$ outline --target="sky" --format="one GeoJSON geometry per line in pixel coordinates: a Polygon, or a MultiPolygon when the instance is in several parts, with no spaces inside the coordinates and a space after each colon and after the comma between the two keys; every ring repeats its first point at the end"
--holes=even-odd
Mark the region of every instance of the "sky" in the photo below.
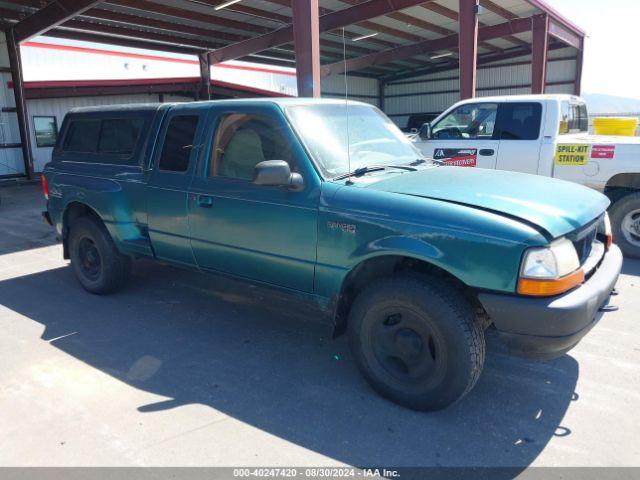
{"type": "Polygon", "coordinates": [[[589,37],[586,39],[582,89],[585,94],[603,94],[640,99],[640,63],[636,60],[640,28],[640,0],[545,0],[550,5],[584,30],[589,37]]]}

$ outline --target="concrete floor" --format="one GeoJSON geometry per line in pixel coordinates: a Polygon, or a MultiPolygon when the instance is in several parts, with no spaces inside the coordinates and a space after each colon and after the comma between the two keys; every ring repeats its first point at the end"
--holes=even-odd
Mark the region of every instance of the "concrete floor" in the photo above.
{"type": "Polygon", "coordinates": [[[328,466],[337,464],[395,466],[640,466],[640,323],[640,261],[626,261],[615,302],[621,310],[608,314],[577,348],[558,360],[541,364],[509,357],[493,334],[489,336],[487,364],[478,385],[462,402],[445,411],[428,414],[406,410],[375,396],[357,372],[345,339],[331,340],[306,307],[252,287],[148,262],[137,262],[131,286],[124,292],[100,298],[82,290],[62,256],[51,229],[39,219],[44,203],[36,185],[0,189],[0,466],[161,465],[247,465],[328,466]]]}

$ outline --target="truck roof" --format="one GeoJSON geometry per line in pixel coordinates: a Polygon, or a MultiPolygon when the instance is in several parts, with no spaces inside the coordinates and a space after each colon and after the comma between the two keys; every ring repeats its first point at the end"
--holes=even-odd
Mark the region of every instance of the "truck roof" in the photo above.
{"type": "MultiPolygon", "coordinates": [[[[326,99],[310,98],[292,97],[284,98],[270,97],[268,98],[234,99],[216,100],[192,102],[166,103],[159,103],[107,105],[84,107],[78,107],[70,110],[70,113],[96,113],[113,112],[136,111],[153,111],[157,110],[163,106],[189,106],[209,104],[213,105],[264,104],[275,104],[283,106],[298,105],[331,104],[345,104],[345,99],[326,99]]],[[[348,100],[348,105],[365,105],[370,106],[370,104],[353,100],[348,100]]]]}

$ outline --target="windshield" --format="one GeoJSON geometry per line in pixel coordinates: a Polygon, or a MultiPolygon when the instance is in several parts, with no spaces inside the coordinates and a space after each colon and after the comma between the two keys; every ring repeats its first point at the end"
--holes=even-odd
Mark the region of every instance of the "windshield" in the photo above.
{"type": "Polygon", "coordinates": [[[348,121],[346,104],[313,104],[288,107],[286,112],[295,129],[308,149],[324,178],[334,178],[366,166],[385,165],[406,165],[423,156],[405,136],[393,122],[373,107],[364,105],[348,105],[348,121]],[[347,153],[347,145],[349,145],[350,163],[347,153]]]}

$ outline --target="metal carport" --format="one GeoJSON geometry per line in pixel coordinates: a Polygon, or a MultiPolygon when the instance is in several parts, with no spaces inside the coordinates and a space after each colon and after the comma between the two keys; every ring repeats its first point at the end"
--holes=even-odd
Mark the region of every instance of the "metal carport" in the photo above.
{"type": "Polygon", "coordinates": [[[49,36],[198,55],[201,75],[199,98],[211,98],[210,65],[220,62],[241,59],[297,67],[298,95],[321,96],[321,77],[347,74],[353,79],[362,78],[377,82],[376,103],[384,109],[389,96],[387,86],[425,83],[457,70],[455,96],[464,98],[476,96],[478,69],[515,64],[515,58],[530,65],[530,78],[526,84],[513,85],[539,94],[547,88],[548,53],[559,50],[575,64],[572,91],[579,94],[585,33],[540,0],[241,0],[233,2],[222,0],[53,0],[2,0],[0,6],[7,41],[9,68],[13,81],[17,115],[26,176],[33,175],[25,97],[19,50],[21,43],[45,32],[49,36]]]}

